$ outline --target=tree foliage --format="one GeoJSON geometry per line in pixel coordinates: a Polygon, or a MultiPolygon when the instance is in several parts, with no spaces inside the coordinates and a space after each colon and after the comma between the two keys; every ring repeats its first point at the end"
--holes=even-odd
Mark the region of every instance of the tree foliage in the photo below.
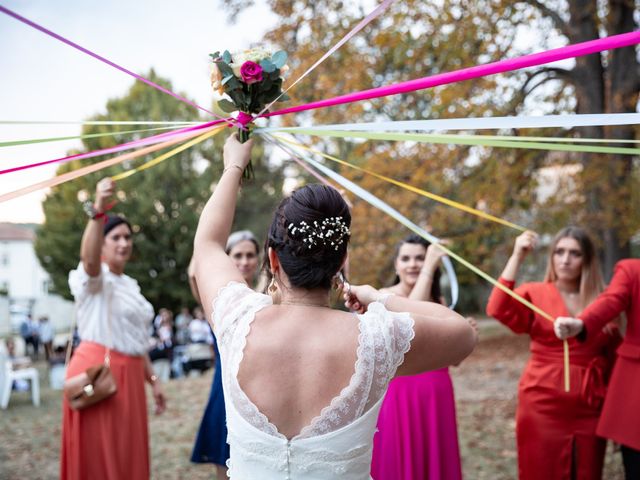
{"type": "MultiPolygon", "coordinates": [[[[633,30],[635,7],[631,2],[561,1],[445,0],[438,2],[409,0],[392,4],[386,12],[336,52],[289,93],[295,104],[481,64],[557,46],[633,30]]],[[[637,204],[632,207],[631,170],[638,170],[629,157],[571,155],[534,151],[393,142],[351,142],[313,138],[308,140],[325,151],[372,170],[550,234],[566,223],[582,223],[596,231],[609,266],[628,251],[629,240],[638,223],[637,204]],[[547,170],[556,178],[555,195],[541,195],[547,170]],[[563,165],[577,165],[578,169],[557,170],[563,165]]],[[[633,47],[579,59],[574,68],[544,68],[493,76],[411,93],[322,109],[283,118],[284,125],[368,122],[384,119],[398,120],[495,116],[523,113],[595,113],[635,111],[638,93],[638,65],[633,47]]],[[[453,249],[491,274],[498,274],[517,232],[438,204],[341,166],[343,173],[437,235],[453,239],[453,249]]],[[[269,5],[278,18],[277,26],[266,34],[266,41],[288,49],[293,80],[308,68],[373,7],[371,2],[345,2],[334,0],[268,0],[269,5]]],[[[365,203],[355,200],[351,268],[354,280],[383,286],[393,277],[392,260],[393,244],[408,232],[365,203]]],[[[610,131],[577,129],[567,131],[558,129],[506,131],[501,133],[528,135],[633,138],[633,129],[616,127],[610,131]]],[[[253,4],[246,0],[223,0],[232,14],[253,4]]],[[[479,282],[471,273],[458,269],[464,283],[479,282]]]]}
{"type": "MultiPolygon", "coordinates": [[[[127,267],[127,273],[139,281],[143,293],[156,308],[167,307],[175,310],[181,306],[193,304],[188,284],[186,270],[192,254],[193,238],[200,213],[210,195],[216,180],[222,171],[222,144],[226,136],[224,133],[183,152],[151,168],[124,179],[117,184],[117,203],[112,212],[125,214],[132,224],[134,231],[134,255],[127,267]]],[[[92,198],[98,180],[146,162],[168,149],[78,179],[53,188],[43,203],[45,221],[38,233],[35,248],[41,263],[51,276],[55,291],[69,298],[70,294],[67,283],[68,272],[78,264],[78,255],[82,233],[86,224],[86,218],[79,199],[92,198]]],[[[124,97],[109,100],[105,113],[94,116],[91,120],[120,120],[180,121],[199,120],[192,108],[140,83],[135,83],[124,97]]],[[[235,227],[253,229],[260,235],[268,223],[268,214],[280,197],[282,175],[262,158],[262,148],[255,148],[255,176],[252,187],[241,194],[235,227]]],[[[83,152],[109,147],[138,138],[140,134],[124,134],[83,140],[83,152]]],[[[83,133],[93,133],[131,129],[125,126],[85,126],[83,133]]],[[[87,161],[71,161],[60,166],[58,175],[82,167],[87,161]]],[[[171,84],[151,71],[147,78],[171,90],[171,84]]]]}

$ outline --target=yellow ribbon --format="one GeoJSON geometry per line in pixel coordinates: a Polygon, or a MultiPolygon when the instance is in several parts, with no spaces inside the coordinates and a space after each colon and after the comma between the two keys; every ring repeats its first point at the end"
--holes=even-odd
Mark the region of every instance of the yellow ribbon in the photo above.
{"type": "MultiPolygon", "coordinates": [[[[438,246],[443,251],[476,274],[490,283],[547,320],[554,322],[554,317],[504,285],[495,279],[440,243],[438,246]]],[[[331,160],[335,161],[341,164],[349,166],[383,179],[388,178],[383,176],[352,165],[344,161],[331,156],[295,141],[284,138],[278,135],[274,135],[278,140],[289,144],[331,160]]],[[[569,349],[567,340],[563,340],[564,356],[564,382],[565,391],[569,391],[570,385],[569,378],[569,349]]],[[[516,225],[508,225],[519,230],[524,230],[523,228],[516,225]]],[[[457,202],[449,200],[451,206],[457,207],[457,202]]],[[[402,183],[389,178],[389,180],[394,180],[390,183],[402,183]]],[[[410,186],[412,191],[420,189],[410,186]]],[[[475,210],[469,207],[459,204],[470,210],[475,210]]],[[[503,220],[497,223],[510,223],[503,220]]],[[[476,210],[478,213],[485,213],[476,210]]]]}
{"type": "Polygon", "coordinates": [[[327,154],[309,149],[309,148],[291,141],[277,135],[278,139],[286,143],[294,144],[302,148],[313,152],[339,164],[343,165],[362,172],[412,192],[466,212],[491,221],[504,225],[522,232],[526,231],[526,228],[511,222],[458,202],[441,196],[424,190],[394,179],[377,173],[355,165],[327,154]]]}
{"type": "Polygon", "coordinates": [[[216,127],[211,130],[184,144],[149,161],[137,167],[118,174],[111,177],[114,182],[128,177],[143,170],[150,168],[187,149],[221,132],[226,126],[225,124],[224,126],[216,127]]]}
{"type": "Polygon", "coordinates": [[[0,203],[16,198],[41,189],[55,186],[112,166],[168,147],[193,137],[201,132],[190,132],[170,139],[164,142],[121,155],[59,175],[55,177],[0,195],[0,203]]]}

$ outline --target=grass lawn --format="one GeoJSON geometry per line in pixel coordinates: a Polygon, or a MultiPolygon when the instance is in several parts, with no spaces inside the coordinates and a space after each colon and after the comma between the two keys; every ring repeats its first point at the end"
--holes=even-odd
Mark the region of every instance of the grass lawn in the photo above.
{"type": "MultiPolygon", "coordinates": [[[[461,366],[450,369],[456,390],[458,422],[464,477],[469,480],[483,479],[508,480],[517,479],[517,459],[514,436],[517,382],[528,355],[528,339],[512,335],[504,328],[491,321],[481,321],[481,341],[475,351],[461,366]]],[[[37,364],[41,371],[41,408],[31,406],[29,392],[13,392],[8,410],[0,412],[0,479],[54,480],[58,478],[58,464],[61,412],[61,392],[49,389],[45,364],[37,364]]],[[[164,386],[169,400],[169,410],[160,417],[150,416],[152,479],[213,479],[213,469],[207,465],[193,465],[189,461],[194,439],[209,393],[212,376],[211,372],[201,377],[173,380],[164,386]]],[[[609,445],[604,476],[608,480],[623,480],[620,456],[609,445]]]]}

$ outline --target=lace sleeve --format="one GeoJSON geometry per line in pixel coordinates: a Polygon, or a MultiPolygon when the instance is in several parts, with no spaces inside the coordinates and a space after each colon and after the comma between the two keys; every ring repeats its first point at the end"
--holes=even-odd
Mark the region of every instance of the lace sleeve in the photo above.
{"type": "Polygon", "coordinates": [[[250,311],[272,303],[271,298],[267,295],[261,294],[252,290],[244,283],[232,281],[220,289],[212,304],[213,310],[212,317],[214,332],[217,338],[221,339],[229,328],[234,325],[245,314],[250,311]]]}
{"type": "Polygon", "coordinates": [[[415,335],[414,328],[414,321],[408,312],[392,312],[388,310],[380,303],[376,302],[369,305],[368,313],[369,312],[379,318],[382,323],[382,332],[384,332],[386,346],[388,358],[389,376],[393,377],[398,367],[403,363],[405,354],[409,351],[411,343],[415,335]]]}
{"type": "Polygon", "coordinates": [[[388,312],[389,316],[391,317],[392,341],[392,354],[393,376],[399,366],[403,363],[405,354],[409,351],[411,343],[415,335],[413,318],[406,312],[402,313],[388,312]]]}

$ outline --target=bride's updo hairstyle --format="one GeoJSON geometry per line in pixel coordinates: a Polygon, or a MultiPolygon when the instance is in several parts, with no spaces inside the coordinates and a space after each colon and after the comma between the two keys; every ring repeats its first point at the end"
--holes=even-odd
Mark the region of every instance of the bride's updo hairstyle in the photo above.
{"type": "Polygon", "coordinates": [[[294,191],[291,196],[282,200],[275,213],[269,230],[265,251],[270,247],[276,252],[282,268],[288,277],[292,287],[311,289],[320,288],[329,289],[334,276],[338,271],[345,257],[350,236],[351,215],[348,207],[340,193],[333,188],[318,184],[311,184],[294,191]]]}

